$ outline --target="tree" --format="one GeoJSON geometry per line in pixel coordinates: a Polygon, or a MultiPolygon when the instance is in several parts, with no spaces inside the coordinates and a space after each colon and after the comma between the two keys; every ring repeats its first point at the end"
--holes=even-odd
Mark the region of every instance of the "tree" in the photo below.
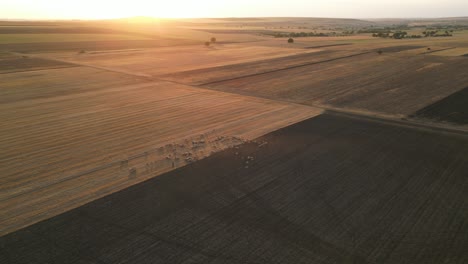
{"type": "Polygon", "coordinates": [[[210,46],[210,42],[205,42],[205,46],[208,46],[206,47],[210,46]]]}
{"type": "Polygon", "coordinates": [[[288,43],[294,43],[294,39],[293,38],[289,38],[288,41],[288,43]]]}
{"type": "Polygon", "coordinates": [[[215,43],[217,41],[215,37],[212,37],[211,40],[212,43],[215,43]]]}
{"type": "Polygon", "coordinates": [[[393,38],[396,39],[401,39],[406,37],[407,33],[407,32],[402,31],[404,32],[398,31],[400,32],[396,32],[393,34],[393,38]]]}

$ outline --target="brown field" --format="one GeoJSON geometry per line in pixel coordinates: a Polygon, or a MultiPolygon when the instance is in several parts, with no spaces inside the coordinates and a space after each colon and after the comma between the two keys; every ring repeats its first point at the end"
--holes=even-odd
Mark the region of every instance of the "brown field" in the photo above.
{"type": "Polygon", "coordinates": [[[183,71],[171,74],[162,75],[161,78],[193,85],[208,85],[249,76],[256,76],[260,74],[279,72],[288,69],[301,67],[339,59],[347,57],[353,57],[362,54],[362,52],[350,51],[331,51],[318,49],[308,49],[299,53],[300,54],[276,58],[268,59],[261,59],[249,62],[215,67],[210,67],[188,71],[183,71]]]}
{"type": "Polygon", "coordinates": [[[448,96],[437,102],[415,112],[411,117],[414,118],[429,120],[434,122],[453,123],[461,125],[468,125],[468,87],[448,96]]]}
{"type": "MultiPolygon", "coordinates": [[[[419,21],[369,21],[348,19],[282,18],[161,20],[142,18],[106,21],[0,22],[0,192],[0,263],[15,263],[53,262],[68,263],[90,262],[109,263],[132,257],[131,263],[138,263],[138,257],[124,251],[140,248],[155,263],[195,262],[234,263],[250,261],[254,263],[342,263],[347,260],[363,263],[441,263],[451,257],[456,264],[468,259],[461,250],[467,241],[453,230],[465,224],[461,211],[463,196],[457,188],[466,182],[463,177],[466,158],[468,59],[468,30],[455,31],[454,36],[413,39],[384,39],[361,33],[348,36],[296,38],[294,44],[287,43],[287,39],[268,36],[273,32],[340,32],[351,29],[389,26],[400,23],[417,24],[412,33],[424,30],[419,21]],[[178,235],[170,238],[150,231],[143,238],[136,234],[157,227],[144,221],[160,224],[162,233],[178,235]],[[70,242],[63,246],[55,246],[60,237],[68,237],[70,242]],[[255,240],[264,246],[245,248],[255,240]],[[212,236],[202,230],[215,225],[212,236]],[[216,43],[205,46],[212,36],[217,38],[216,43]],[[157,201],[160,193],[170,201],[157,201]],[[91,228],[83,233],[76,231],[84,226],[91,228]],[[454,211],[447,210],[446,204],[453,204],[454,211]],[[326,197],[324,205],[317,195],[326,197]],[[105,239],[93,237],[94,231],[105,239]],[[434,245],[452,245],[437,249],[434,245]],[[107,210],[94,210],[93,205],[107,210]],[[316,117],[298,125],[289,126],[316,117]]],[[[434,25],[449,25],[447,20],[433,20],[434,25]]]]}
{"type": "Polygon", "coordinates": [[[0,259],[5,263],[46,263],[52,260],[65,263],[290,263],[430,264],[451,263],[462,264],[468,261],[466,227],[468,223],[467,198],[468,140],[466,136],[449,135],[329,114],[325,114],[270,134],[250,143],[218,153],[206,159],[116,193],[2,238],[5,250],[0,259]]]}
{"type": "Polygon", "coordinates": [[[353,57],[272,72],[208,84],[204,86],[212,89],[231,92],[258,96],[310,105],[322,105],[350,109],[356,109],[399,116],[405,116],[466,87],[468,76],[465,71],[468,66],[468,60],[464,58],[442,58],[422,56],[401,56],[396,53],[386,52],[381,55],[372,52],[353,57]]]}

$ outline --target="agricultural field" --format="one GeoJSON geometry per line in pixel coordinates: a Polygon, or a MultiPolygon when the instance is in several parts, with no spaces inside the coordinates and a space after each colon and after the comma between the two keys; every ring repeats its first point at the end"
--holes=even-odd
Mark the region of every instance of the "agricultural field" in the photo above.
{"type": "Polygon", "coordinates": [[[468,59],[461,57],[440,57],[423,55],[415,56],[399,55],[398,52],[384,51],[381,56],[374,52],[362,53],[356,56],[345,56],[340,59],[298,67],[292,67],[277,71],[262,73],[210,83],[204,86],[211,89],[258,96],[273,99],[311,105],[360,110],[402,117],[412,113],[466,87],[468,76],[466,72],[468,65],[468,59]]]}
{"type": "Polygon", "coordinates": [[[222,149],[262,135],[276,129],[319,114],[322,110],[301,106],[297,106],[255,98],[203,90],[167,82],[153,82],[133,76],[84,67],[0,74],[2,83],[1,98],[2,127],[0,133],[2,153],[0,205],[2,209],[1,234],[46,218],[168,170],[185,165],[193,160],[200,159],[222,149]],[[138,170],[138,175],[128,176],[131,169],[138,170]],[[143,153],[144,159],[131,159],[143,153]],[[146,166],[156,167],[149,171],[146,166]]]}
{"type": "Polygon", "coordinates": [[[419,110],[410,117],[415,118],[425,119],[437,122],[442,122],[453,123],[463,125],[468,125],[468,87],[467,87],[439,101],[424,108],[419,110]]]}
{"type": "Polygon", "coordinates": [[[36,70],[58,68],[75,67],[75,65],[62,62],[54,60],[50,60],[38,58],[31,58],[25,55],[21,56],[18,55],[8,54],[10,56],[2,56],[0,53],[0,74],[36,70]]]}
{"type": "Polygon", "coordinates": [[[190,165],[116,193],[2,238],[5,249],[0,257],[4,263],[41,263],[55,261],[66,263],[279,263],[401,263],[415,264],[464,263],[468,261],[466,228],[468,224],[467,205],[468,136],[464,135],[445,134],[333,114],[325,114],[267,135],[233,149],[229,149],[190,165]]]}
{"type": "Polygon", "coordinates": [[[50,54],[40,54],[37,56],[78,64],[109,68],[119,70],[128,71],[155,77],[167,74],[193,70],[209,67],[221,67],[227,65],[234,65],[262,60],[292,56],[298,54],[308,54],[316,51],[312,50],[280,49],[276,47],[268,47],[252,45],[232,44],[217,44],[210,47],[198,46],[193,46],[167,47],[155,49],[113,50],[107,52],[99,51],[92,51],[84,53],[71,52],[65,52],[50,54]]]}
{"type": "Polygon", "coordinates": [[[373,20],[309,18],[156,19],[138,17],[130,19],[91,21],[0,21],[0,223],[0,263],[399,263],[464,263],[468,261],[466,227],[466,175],[468,160],[468,18],[455,23],[449,19],[419,20],[373,20]],[[394,39],[372,36],[371,30],[390,29],[393,35],[402,28],[415,35],[427,29],[453,30],[451,36],[394,39]],[[308,33],[290,42],[288,34],[299,34],[308,33]]]}

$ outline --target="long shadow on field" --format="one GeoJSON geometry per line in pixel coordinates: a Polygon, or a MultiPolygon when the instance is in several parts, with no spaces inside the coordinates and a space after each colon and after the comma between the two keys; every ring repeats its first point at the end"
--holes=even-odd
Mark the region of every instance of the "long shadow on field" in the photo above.
{"type": "Polygon", "coordinates": [[[380,48],[374,49],[374,51],[379,51],[379,50],[383,52],[399,52],[414,49],[422,48],[425,46],[407,45],[402,45],[400,46],[395,46],[380,48]]]}
{"type": "Polygon", "coordinates": [[[425,263],[467,263],[468,194],[465,190],[468,184],[468,139],[462,136],[445,136],[432,133],[326,114],[278,131],[236,148],[230,149],[193,164],[113,194],[66,213],[0,238],[0,263],[266,263],[425,263]]]}
{"type": "Polygon", "coordinates": [[[458,124],[468,124],[468,87],[445,98],[418,111],[409,117],[428,119],[439,121],[448,122],[458,124]]]}
{"type": "Polygon", "coordinates": [[[154,39],[150,40],[117,40],[113,41],[109,40],[103,41],[86,41],[64,42],[51,42],[29,43],[12,43],[0,44],[0,50],[11,51],[25,53],[43,52],[72,51],[77,52],[81,50],[89,51],[110,50],[146,48],[154,48],[168,46],[185,45],[194,44],[194,42],[190,40],[174,39],[154,39]]]}

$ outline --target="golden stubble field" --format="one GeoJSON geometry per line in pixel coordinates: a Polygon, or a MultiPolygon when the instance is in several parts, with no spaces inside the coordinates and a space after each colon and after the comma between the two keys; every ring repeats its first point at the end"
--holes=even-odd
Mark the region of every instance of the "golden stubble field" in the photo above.
{"type": "Polygon", "coordinates": [[[149,76],[155,76],[199,69],[251,62],[261,60],[285,57],[300,54],[308,54],[316,52],[318,50],[311,50],[271,47],[259,45],[237,44],[212,44],[210,47],[189,45],[191,46],[167,47],[148,49],[122,50],[100,51],[92,51],[82,54],[74,52],[48,53],[41,53],[35,56],[83,65],[97,67],[104,67],[110,69],[149,76]]]}
{"type": "Polygon", "coordinates": [[[321,110],[304,106],[291,105],[267,100],[199,89],[164,81],[154,82],[128,75],[86,67],[67,68],[2,74],[1,105],[2,126],[0,130],[1,160],[1,185],[0,207],[2,211],[1,234],[6,233],[47,218],[172,169],[189,164],[212,153],[253,139],[274,130],[319,114],[321,110]]]}

